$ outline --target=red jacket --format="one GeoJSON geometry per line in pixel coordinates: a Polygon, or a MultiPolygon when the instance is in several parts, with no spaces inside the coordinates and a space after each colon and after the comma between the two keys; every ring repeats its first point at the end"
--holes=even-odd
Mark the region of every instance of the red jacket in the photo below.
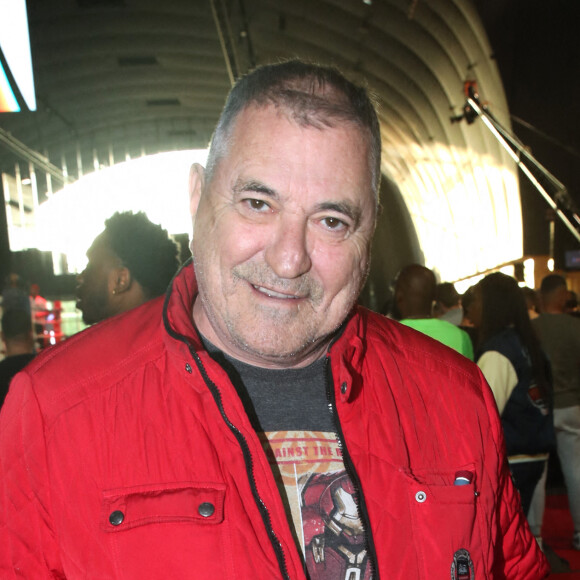
{"type": "MultiPolygon", "coordinates": [[[[192,267],[186,266],[176,279],[163,307],[161,299],[99,324],[40,355],[14,382],[0,417],[0,578],[40,579],[250,579],[304,578],[301,562],[266,455],[225,372],[204,351],[190,321],[195,285],[192,267]]],[[[464,572],[475,578],[537,579],[546,577],[547,564],[525,522],[507,471],[501,428],[492,394],[473,363],[429,338],[359,307],[327,353],[330,398],[347,469],[359,493],[359,509],[368,534],[375,579],[448,579],[464,553],[464,572]],[[455,474],[464,469],[474,474],[471,485],[453,486],[455,474]]]]}

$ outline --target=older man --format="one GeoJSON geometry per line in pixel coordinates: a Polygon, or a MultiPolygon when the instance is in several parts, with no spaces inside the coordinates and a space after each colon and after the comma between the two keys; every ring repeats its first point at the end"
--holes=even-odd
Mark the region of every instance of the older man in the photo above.
{"type": "Polygon", "coordinates": [[[192,264],[184,267],[165,297],[95,327],[43,357],[17,379],[20,387],[9,397],[0,422],[0,448],[2,499],[1,577],[294,579],[543,578],[547,567],[525,523],[506,466],[500,425],[492,395],[475,366],[463,357],[394,322],[354,305],[367,273],[378,198],[380,139],[377,117],[365,91],[352,85],[334,70],[294,61],[260,68],[238,82],[230,94],[213,139],[206,172],[197,165],[191,170],[192,264]]]}

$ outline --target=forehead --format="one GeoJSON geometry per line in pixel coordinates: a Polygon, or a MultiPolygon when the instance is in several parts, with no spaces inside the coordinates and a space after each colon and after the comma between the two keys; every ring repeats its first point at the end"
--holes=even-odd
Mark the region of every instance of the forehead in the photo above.
{"type": "Polygon", "coordinates": [[[97,262],[114,259],[115,255],[111,248],[106,232],[106,230],[96,237],[86,254],[90,262],[97,262]]]}
{"type": "Polygon", "coordinates": [[[264,106],[251,105],[242,110],[235,121],[224,157],[219,165],[225,165],[228,169],[249,170],[258,169],[280,180],[287,178],[294,180],[298,175],[312,182],[339,182],[365,196],[372,190],[372,177],[369,133],[354,122],[335,120],[332,127],[307,125],[296,122],[287,110],[270,105],[264,106]]]}

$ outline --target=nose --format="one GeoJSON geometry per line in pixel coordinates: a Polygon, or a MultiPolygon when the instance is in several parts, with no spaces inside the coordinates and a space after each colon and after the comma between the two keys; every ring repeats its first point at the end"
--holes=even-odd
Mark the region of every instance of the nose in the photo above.
{"type": "Polygon", "coordinates": [[[296,219],[294,220],[283,220],[278,224],[271,241],[265,252],[265,257],[266,261],[272,270],[279,278],[292,279],[299,277],[309,271],[312,265],[308,244],[307,233],[307,224],[296,219]]]}

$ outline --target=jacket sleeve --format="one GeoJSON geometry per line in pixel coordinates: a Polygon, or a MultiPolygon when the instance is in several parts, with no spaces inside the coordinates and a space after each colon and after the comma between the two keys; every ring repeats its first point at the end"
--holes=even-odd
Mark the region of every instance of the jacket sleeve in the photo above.
{"type": "Polygon", "coordinates": [[[491,577],[495,580],[540,580],[546,578],[549,574],[549,566],[547,560],[531,532],[521,506],[517,491],[513,485],[506,456],[504,439],[500,421],[493,395],[488,385],[484,383],[483,388],[484,396],[490,417],[491,434],[495,449],[488,449],[487,454],[498,451],[497,469],[496,514],[497,529],[495,534],[496,542],[493,547],[494,553],[493,560],[494,564],[491,577]]]}
{"type": "Polygon", "coordinates": [[[13,379],[8,396],[0,414],[0,539],[0,578],[5,579],[17,578],[44,579],[64,579],[65,575],[60,566],[59,550],[52,524],[50,501],[48,469],[46,458],[44,421],[29,376],[25,372],[19,374],[13,379]]]}
{"type": "Polygon", "coordinates": [[[516,371],[507,357],[496,351],[487,351],[478,359],[477,363],[484,375],[494,395],[494,396],[500,416],[502,414],[506,404],[518,382],[516,371]]]}

